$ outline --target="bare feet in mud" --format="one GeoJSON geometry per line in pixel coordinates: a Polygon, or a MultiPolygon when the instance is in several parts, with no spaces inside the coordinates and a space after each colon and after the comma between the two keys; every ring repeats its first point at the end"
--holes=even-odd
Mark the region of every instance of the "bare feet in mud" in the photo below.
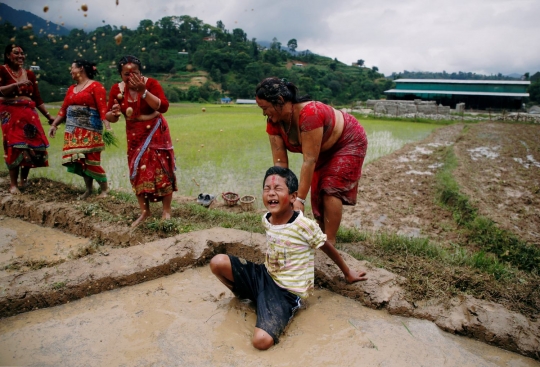
{"type": "Polygon", "coordinates": [[[10,186],[9,192],[13,195],[20,195],[21,193],[21,192],[18,188],[17,186],[10,186]]]}
{"type": "Polygon", "coordinates": [[[141,223],[147,219],[150,215],[150,213],[146,211],[144,211],[138,219],[134,221],[131,225],[132,228],[136,227],[141,223]]]}
{"type": "Polygon", "coordinates": [[[98,196],[98,198],[104,198],[108,196],[109,190],[107,182],[101,182],[99,183],[101,191],[101,192],[98,196]]]}
{"type": "Polygon", "coordinates": [[[108,191],[102,191],[98,196],[98,198],[104,198],[108,196],[108,192],[110,191],[106,190],[108,191]]]}
{"type": "Polygon", "coordinates": [[[19,186],[19,188],[25,189],[26,188],[29,186],[29,182],[26,180],[21,180],[19,186]]]}
{"type": "Polygon", "coordinates": [[[169,212],[163,211],[163,213],[161,219],[163,220],[167,220],[171,218],[171,214],[169,210],[169,212]]]}
{"type": "Polygon", "coordinates": [[[91,196],[92,192],[90,191],[85,191],[82,195],[78,197],[78,200],[84,200],[91,196]]]}

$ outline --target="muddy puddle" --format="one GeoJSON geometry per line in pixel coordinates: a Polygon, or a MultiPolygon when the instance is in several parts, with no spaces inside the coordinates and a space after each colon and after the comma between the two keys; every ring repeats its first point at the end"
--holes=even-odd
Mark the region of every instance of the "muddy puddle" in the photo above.
{"type": "Polygon", "coordinates": [[[392,316],[386,312],[369,309],[354,301],[319,288],[310,299],[308,308],[299,312],[277,345],[266,352],[254,350],[250,341],[256,317],[251,305],[239,301],[214,278],[207,265],[133,286],[102,293],[60,306],[38,310],[3,319],[0,324],[0,365],[56,366],[293,366],[299,363],[312,366],[488,366],[539,367],[540,362],[470,339],[445,333],[429,321],[392,316]]]}
{"type": "Polygon", "coordinates": [[[71,254],[76,253],[78,249],[90,245],[90,240],[86,238],[70,235],[58,230],[52,228],[44,227],[17,219],[2,216],[0,219],[0,277],[7,274],[5,270],[18,266],[27,271],[28,264],[43,262],[52,263],[63,260],[67,260],[71,254]]]}

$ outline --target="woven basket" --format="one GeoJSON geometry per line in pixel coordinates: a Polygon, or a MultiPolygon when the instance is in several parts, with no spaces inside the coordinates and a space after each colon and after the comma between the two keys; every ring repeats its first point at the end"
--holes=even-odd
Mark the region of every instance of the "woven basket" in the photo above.
{"type": "Polygon", "coordinates": [[[225,192],[227,193],[222,193],[222,197],[227,205],[229,206],[233,206],[236,205],[239,200],[239,195],[235,193],[231,192],[225,192]]]}
{"type": "Polygon", "coordinates": [[[255,197],[251,195],[245,195],[240,198],[240,204],[242,208],[244,211],[248,211],[253,210],[254,207],[255,197]]]}

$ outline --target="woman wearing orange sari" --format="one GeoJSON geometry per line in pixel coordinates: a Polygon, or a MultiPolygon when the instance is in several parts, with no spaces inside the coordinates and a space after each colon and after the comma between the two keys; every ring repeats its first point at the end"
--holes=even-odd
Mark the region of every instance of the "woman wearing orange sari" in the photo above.
{"type": "Polygon", "coordinates": [[[117,67],[123,81],[112,86],[109,96],[106,118],[111,122],[117,122],[121,113],[125,116],[130,181],[139,203],[141,214],[131,225],[135,227],[150,216],[150,202],[163,201],[162,219],[169,219],[171,215],[172,192],[177,191],[177,184],[175,174],[175,161],[170,132],[167,122],[162,114],[168,110],[169,103],[158,81],[141,75],[142,66],[140,60],[133,56],[123,56],[117,67]]]}

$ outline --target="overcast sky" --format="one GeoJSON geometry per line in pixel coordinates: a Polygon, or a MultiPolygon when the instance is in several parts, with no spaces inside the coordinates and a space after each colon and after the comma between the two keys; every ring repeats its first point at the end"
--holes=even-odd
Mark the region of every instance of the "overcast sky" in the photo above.
{"type": "Polygon", "coordinates": [[[142,19],[158,20],[165,16],[188,15],[214,26],[219,19],[230,32],[237,27],[243,29],[251,39],[270,41],[275,37],[285,46],[292,37],[298,41],[298,50],[309,50],[321,55],[331,57],[348,64],[363,58],[367,67],[376,66],[386,75],[405,70],[413,71],[454,72],[460,71],[487,74],[535,73],[540,70],[540,0],[296,0],[117,0],[96,0],[0,0],[15,9],[26,10],[55,23],[65,22],[65,26],[81,28],[89,31],[104,24],[135,28],[142,19]],[[80,10],[83,3],[88,6],[87,16],[80,10]],[[46,12],[42,11],[45,5],[50,9],[46,12]]]}

